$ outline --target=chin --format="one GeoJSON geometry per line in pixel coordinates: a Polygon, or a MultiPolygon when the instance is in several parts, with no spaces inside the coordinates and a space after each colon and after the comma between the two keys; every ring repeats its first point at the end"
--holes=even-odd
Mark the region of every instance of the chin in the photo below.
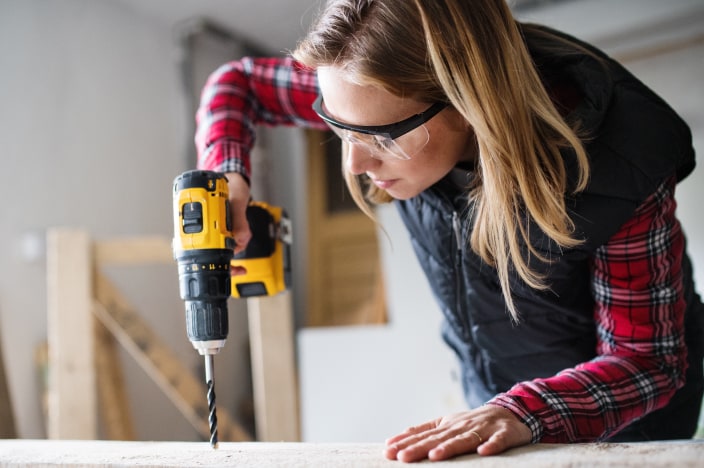
{"type": "Polygon", "coordinates": [[[420,194],[423,191],[403,191],[390,189],[385,191],[394,199],[397,200],[407,200],[416,196],[420,194]]]}

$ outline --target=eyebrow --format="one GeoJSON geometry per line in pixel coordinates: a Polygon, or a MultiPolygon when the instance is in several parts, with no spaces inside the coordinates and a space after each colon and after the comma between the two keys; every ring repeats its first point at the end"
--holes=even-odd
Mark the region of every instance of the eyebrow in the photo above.
{"type": "Polygon", "coordinates": [[[389,138],[394,139],[403,135],[425,123],[449,105],[444,102],[436,102],[424,111],[413,115],[401,121],[390,124],[378,126],[367,126],[346,124],[335,119],[327,114],[323,108],[323,101],[322,94],[318,94],[318,96],[312,105],[313,110],[327,123],[341,129],[372,135],[379,134],[388,135],[389,138]]]}

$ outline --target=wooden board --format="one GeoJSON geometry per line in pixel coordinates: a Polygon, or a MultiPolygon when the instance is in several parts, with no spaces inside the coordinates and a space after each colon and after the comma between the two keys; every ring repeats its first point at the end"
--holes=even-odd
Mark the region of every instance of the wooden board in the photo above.
{"type": "Polygon", "coordinates": [[[125,380],[118,354],[116,339],[102,323],[94,321],[95,337],[96,382],[98,391],[98,413],[104,427],[104,438],[110,440],[137,440],[130,406],[125,388],[125,380]]]}
{"type": "Polygon", "coordinates": [[[298,383],[296,378],[294,333],[290,290],[271,297],[255,297],[247,299],[249,329],[257,440],[263,442],[295,442],[300,440],[298,401],[298,383]]]}
{"type": "Polygon", "coordinates": [[[158,236],[151,237],[141,237],[103,240],[99,242],[94,242],[94,260],[97,265],[105,266],[110,265],[120,265],[124,266],[133,265],[139,266],[148,263],[161,263],[166,264],[175,263],[172,250],[171,243],[168,239],[158,236]]]}
{"type": "Polygon", "coordinates": [[[10,397],[9,388],[7,381],[4,364],[2,345],[1,339],[0,342],[0,439],[7,438],[13,438],[17,436],[14,421],[13,411],[10,397]]]}
{"type": "MultiPolygon", "coordinates": [[[[382,444],[322,444],[300,443],[221,443],[219,449],[213,451],[207,443],[177,442],[60,441],[51,440],[0,440],[0,467],[70,466],[97,467],[134,466],[169,467],[212,466],[283,467],[333,467],[398,468],[402,464],[382,458],[382,444]]],[[[481,457],[475,454],[459,457],[449,461],[432,463],[432,467],[469,466],[473,468],[570,467],[614,466],[621,467],[701,467],[704,450],[704,440],[619,444],[602,443],[565,445],[540,444],[518,448],[497,456],[481,457]]]]}
{"type": "Polygon", "coordinates": [[[48,392],[48,437],[58,439],[95,439],[97,435],[97,401],[91,292],[92,288],[91,274],[92,270],[91,241],[84,231],[62,228],[50,230],[47,234],[47,310],[49,387],[48,392]]]}

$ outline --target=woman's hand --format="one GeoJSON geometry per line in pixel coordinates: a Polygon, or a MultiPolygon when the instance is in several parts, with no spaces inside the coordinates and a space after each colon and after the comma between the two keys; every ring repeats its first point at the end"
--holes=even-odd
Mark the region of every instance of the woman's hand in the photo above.
{"type": "MultiPolygon", "coordinates": [[[[248,184],[244,177],[238,173],[225,173],[228,180],[228,185],[233,236],[236,244],[234,251],[236,254],[242,252],[250,241],[252,234],[246,216],[246,211],[250,197],[250,189],[248,184]]],[[[237,269],[232,268],[232,275],[244,274],[243,268],[237,269]]]]}
{"type": "Polygon", "coordinates": [[[481,455],[493,455],[498,454],[510,448],[530,443],[532,437],[530,429],[516,418],[511,412],[501,407],[492,405],[485,405],[474,410],[440,418],[409,429],[387,440],[385,454],[388,459],[394,459],[405,462],[413,462],[427,458],[432,461],[442,460],[463,454],[475,452],[481,455]]]}

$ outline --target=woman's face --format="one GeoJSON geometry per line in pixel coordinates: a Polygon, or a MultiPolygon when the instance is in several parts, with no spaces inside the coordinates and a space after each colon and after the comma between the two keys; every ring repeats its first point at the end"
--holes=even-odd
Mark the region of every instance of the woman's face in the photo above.
{"type": "MultiPolygon", "coordinates": [[[[419,151],[406,160],[389,157],[382,159],[373,158],[368,150],[362,145],[348,142],[348,151],[344,156],[345,169],[355,175],[366,174],[373,183],[397,199],[407,199],[417,195],[441,179],[459,162],[472,160],[475,154],[473,133],[459,113],[448,107],[425,123],[429,136],[427,144],[419,151]]],[[[378,87],[357,85],[346,80],[344,72],[335,67],[321,67],[317,69],[318,80],[326,111],[332,118],[350,125],[365,126],[379,126],[398,122],[428,109],[429,103],[398,97],[378,87]]]]}

